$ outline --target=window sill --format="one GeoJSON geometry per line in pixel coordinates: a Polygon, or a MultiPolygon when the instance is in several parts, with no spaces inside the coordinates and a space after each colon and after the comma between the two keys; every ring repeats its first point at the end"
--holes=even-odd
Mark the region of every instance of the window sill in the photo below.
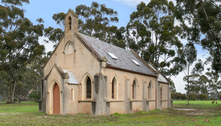
{"type": "Polygon", "coordinates": [[[78,102],[92,102],[92,99],[84,99],[82,100],[78,100],[78,102]]]}
{"type": "Polygon", "coordinates": [[[142,102],[142,99],[132,99],[128,98],[129,101],[132,102],[142,102]]]}
{"type": "Polygon", "coordinates": [[[106,102],[125,102],[125,100],[112,99],[110,99],[104,98],[106,102]]]}
{"type": "Polygon", "coordinates": [[[159,100],[163,102],[163,101],[167,101],[169,100],[165,100],[161,99],[159,100]]]}
{"type": "Polygon", "coordinates": [[[146,99],[148,98],[144,99],[149,102],[152,102],[156,100],[152,99],[146,99]]]}

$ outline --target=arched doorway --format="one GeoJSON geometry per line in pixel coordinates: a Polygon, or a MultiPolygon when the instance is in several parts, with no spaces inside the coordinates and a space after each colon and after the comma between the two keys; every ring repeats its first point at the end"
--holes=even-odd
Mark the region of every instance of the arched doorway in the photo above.
{"type": "Polygon", "coordinates": [[[60,90],[58,84],[55,84],[53,91],[53,114],[60,114],[60,90]]]}

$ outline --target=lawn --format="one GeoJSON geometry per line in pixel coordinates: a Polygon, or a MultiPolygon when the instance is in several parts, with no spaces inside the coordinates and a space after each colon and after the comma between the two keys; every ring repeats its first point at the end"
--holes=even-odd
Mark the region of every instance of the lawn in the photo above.
{"type": "Polygon", "coordinates": [[[221,125],[221,101],[218,101],[218,104],[212,104],[211,101],[190,101],[190,105],[187,107],[187,101],[174,101],[173,109],[161,110],[154,110],[147,112],[143,112],[143,111],[131,114],[120,114],[116,113],[109,116],[92,116],[87,114],[67,115],[48,115],[44,113],[38,112],[38,104],[31,102],[26,102],[11,104],[0,103],[0,125],[40,125],[38,126],[45,125],[81,125],[121,125],[149,125],[147,126],[156,125],[160,125],[158,126],[165,125],[195,125],[193,126],[200,125],[204,126],[210,125],[212,126],[217,125],[221,125]]]}

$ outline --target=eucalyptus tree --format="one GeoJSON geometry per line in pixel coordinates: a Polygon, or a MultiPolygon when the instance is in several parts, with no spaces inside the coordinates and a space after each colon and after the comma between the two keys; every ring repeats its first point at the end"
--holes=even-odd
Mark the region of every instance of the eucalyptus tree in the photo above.
{"type": "Polygon", "coordinates": [[[49,42],[49,40],[48,42],[49,39],[51,43],[52,42],[55,48],[56,46],[63,36],[64,32],[64,22],[66,14],[62,12],[60,13],[54,14],[52,18],[56,21],[56,25],[57,23],[60,27],[61,28],[57,28],[49,27],[44,29],[44,36],[47,37],[48,37],[48,40],[46,40],[45,40],[48,44],[49,42]]]}
{"type": "Polygon", "coordinates": [[[79,32],[84,33],[91,36],[96,36],[94,37],[101,39],[99,40],[105,41],[107,40],[108,32],[109,29],[112,25],[112,23],[118,22],[117,11],[115,11],[111,8],[107,8],[105,4],[99,4],[96,2],[92,2],[91,6],[89,7],[88,7],[84,5],[80,5],[76,7],[76,13],[79,17],[79,32]]]}
{"type": "Polygon", "coordinates": [[[147,5],[143,2],[137,5],[137,10],[130,15],[130,20],[127,26],[126,38],[128,43],[129,47],[137,52],[144,60],[148,62],[152,62],[160,71],[167,75],[177,75],[183,69],[182,65],[185,64],[181,57],[178,57],[178,53],[182,50],[183,45],[178,38],[178,36],[181,32],[181,28],[175,25],[175,20],[173,14],[175,8],[173,2],[165,0],[151,0],[147,5]]]}
{"type": "MultiPolygon", "coordinates": [[[[25,70],[26,64],[30,63],[35,56],[43,54],[44,46],[39,44],[38,39],[38,37],[43,35],[43,32],[44,26],[41,24],[34,25],[29,19],[24,16],[25,11],[22,6],[24,4],[28,4],[30,0],[3,0],[1,1],[0,10],[1,14],[0,15],[0,21],[1,19],[0,26],[0,38],[2,46],[5,51],[6,52],[5,57],[3,60],[1,59],[0,63],[2,67],[2,71],[6,72],[8,76],[8,80],[7,82],[8,84],[9,102],[13,102],[14,94],[16,86],[18,83],[21,76],[21,73],[25,70]]],[[[40,22],[43,20],[41,19],[36,20],[40,22]]]]}
{"type": "MultiPolygon", "coordinates": [[[[100,4],[96,2],[92,2],[91,6],[89,7],[85,5],[78,5],[75,9],[75,11],[78,16],[78,28],[80,33],[84,33],[84,34],[98,38],[98,39],[118,46],[123,48],[126,46],[124,32],[125,34],[125,29],[124,27],[118,28],[112,24],[119,22],[118,21],[117,12],[110,8],[107,8],[105,4],[100,4]]],[[[64,21],[66,14],[62,12],[60,13],[54,14],[52,18],[53,18],[60,27],[61,28],[55,28],[51,27],[45,28],[44,33],[45,36],[49,38],[49,40],[53,42],[54,46],[56,46],[62,37],[64,33],[64,21]]]]}
{"type": "Polygon", "coordinates": [[[171,92],[176,92],[176,90],[174,82],[173,82],[171,79],[169,84],[171,92]]]}
{"type": "Polygon", "coordinates": [[[206,79],[208,83],[208,91],[210,94],[215,93],[216,97],[218,97],[218,90],[220,90],[221,88],[221,80],[219,79],[219,75],[214,71],[209,71],[205,73],[206,79]]]}
{"type": "Polygon", "coordinates": [[[41,79],[43,76],[42,70],[42,66],[45,64],[48,59],[48,57],[44,56],[36,56],[30,63],[26,65],[25,72],[24,70],[22,74],[21,72],[21,78],[16,86],[15,93],[15,97],[16,95],[19,99],[21,96],[26,97],[27,97],[30,91],[33,90],[31,91],[39,90],[40,85],[41,83],[41,79]]]}
{"type": "Polygon", "coordinates": [[[185,68],[186,66],[186,73],[184,70],[185,75],[184,80],[185,81],[187,82],[185,90],[186,89],[187,91],[188,100],[188,104],[189,106],[189,101],[190,85],[190,79],[189,81],[190,77],[190,67],[194,62],[195,61],[197,60],[197,51],[194,45],[194,43],[190,42],[188,42],[185,46],[183,50],[183,59],[185,59],[186,63],[185,68]]]}
{"type": "Polygon", "coordinates": [[[212,68],[218,73],[220,73],[221,71],[221,33],[220,35],[221,29],[221,4],[220,0],[177,0],[176,11],[175,16],[176,14],[176,17],[180,22],[182,26],[183,30],[182,38],[189,39],[187,40],[193,41],[197,44],[200,44],[203,48],[204,49],[208,50],[211,56],[209,58],[212,64],[212,68]]]}
{"type": "Polygon", "coordinates": [[[204,70],[204,65],[202,60],[200,59],[198,59],[198,60],[195,64],[193,69],[192,70],[191,75],[187,76],[185,76],[186,81],[188,78],[189,80],[189,91],[192,93],[199,93],[207,95],[208,93],[208,80],[206,76],[202,73],[204,70]]]}
{"type": "Polygon", "coordinates": [[[1,71],[0,69],[0,95],[4,96],[3,97],[3,101],[7,96],[8,98],[8,92],[7,94],[8,90],[7,92],[8,86],[7,87],[8,79],[8,75],[5,71],[1,71]]]}
{"type": "MultiPolygon", "coordinates": [[[[184,80],[189,82],[189,93],[198,93],[208,95],[208,81],[206,76],[202,74],[203,75],[197,74],[191,74],[193,75],[186,76],[183,78],[184,80]]],[[[187,85],[185,89],[187,90],[187,85]]]]}

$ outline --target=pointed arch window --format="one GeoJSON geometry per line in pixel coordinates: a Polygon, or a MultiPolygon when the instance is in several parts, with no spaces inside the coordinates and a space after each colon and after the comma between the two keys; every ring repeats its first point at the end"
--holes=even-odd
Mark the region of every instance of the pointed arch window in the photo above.
{"type": "Polygon", "coordinates": [[[136,81],[134,79],[132,86],[132,99],[136,99],[136,81]]]}
{"type": "Polygon", "coordinates": [[[68,41],[65,46],[64,51],[63,53],[66,54],[73,54],[75,51],[74,47],[74,43],[73,43],[70,41],[68,41]]]}
{"type": "Polygon", "coordinates": [[[74,91],[72,87],[71,92],[71,101],[74,101],[74,91]]]}
{"type": "Polygon", "coordinates": [[[86,85],[86,98],[89,99],[91,98],[91,80],[88,76],[87,78],[86,85]]]}
{"type": "Polygon", "coordinates": [[[112,99],[117,99],[117,83],[115,77],[114,77],[112,81],[111,90],[111,95],[112,99]]]}
{"type": "Polygon", "coordinates": [[[148,99],[151,99],[151,90],[152,86],[150,81],[148,88],[148,99]]]}
{"type": "Polygon", "coordinates": [[[160,99],[162,99],[162,86],[160,89],[160,99]]]}
{"type": "Polygon", "coordinates": [[[71,26],[72,20],[70,16],[69,17],[69,21],[68,19],[69,23],[69,30],[71,30],[71,26]]]}

